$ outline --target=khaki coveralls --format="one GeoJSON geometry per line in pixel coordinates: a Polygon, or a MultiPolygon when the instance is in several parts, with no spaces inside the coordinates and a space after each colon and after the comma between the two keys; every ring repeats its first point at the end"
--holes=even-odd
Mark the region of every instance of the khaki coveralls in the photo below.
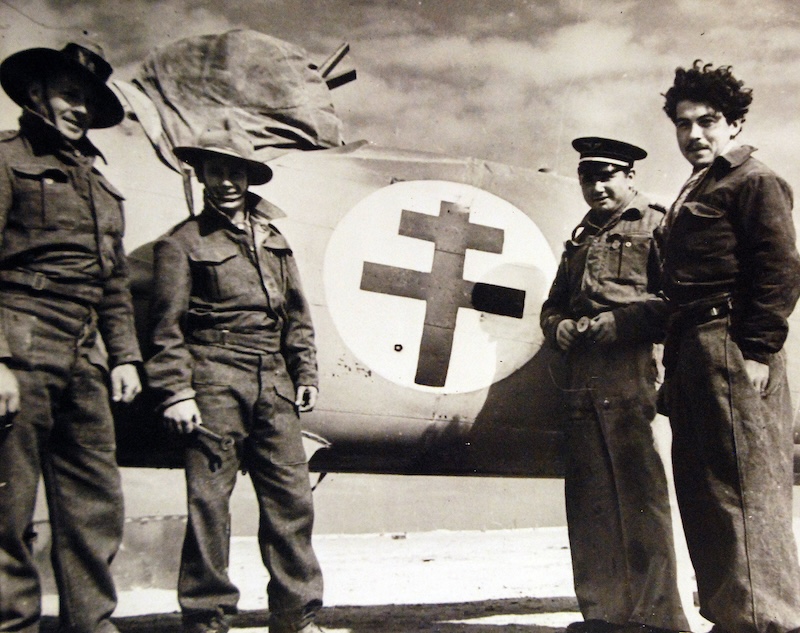
{"type": "Polygon", "coordinates": [[[663,211],[639,195],[597,231],[590,222],[591,210],[567,243],[557,274],[540,316],[546,338],[555,346],[555,332],[559,322],[612,310],[616,320],[617,341],[606,346],[579,339],[569,350],[567,358],[569,378],[565,398],[569,413],[566,434],[567,463],[565,491],[569,536],[576,593],[584,620],[596,619],[619,625],[638,624],[674,630],[688,630],[677,586],[676,565],[666,478],[663,464],[655,448],[651,425],[655,412],[657,370],[652,344],[660,339],[663,307],[654,295],[658,272],[658,259],[653,233],[663,217],[663,211]]]}

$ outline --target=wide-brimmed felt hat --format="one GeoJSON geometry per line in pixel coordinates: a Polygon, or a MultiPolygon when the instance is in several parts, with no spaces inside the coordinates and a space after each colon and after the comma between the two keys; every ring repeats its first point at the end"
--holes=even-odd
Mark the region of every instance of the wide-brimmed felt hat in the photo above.
{"type": "Polygon", "coordinates": [[[62,70],[73,73],[84,80],[93,88],[95,110],[90,127],[95,128],[105,128],[114,126],[121,122],[124,116],[124,109],[116,95],[106,83],[113,70],[111,66],[106,60],[102,49],[98,44],[91,42],[69,42],[63,49],[35,48],[20,51],[9,56],[0,65],[0,85],[13,101],[23,107],[29,105],[28,88],[32,81],[62,70]]]}
{"type": "Polygon", "coordinates": [[[273,174],[272,169],[264,163],[254,159],[254,145],[245,131],[227,121],[223,129],[208,130],[199,137],[196,145],[190,146],[181,146],[174,148],[173,153],[182,161],[192,166],[197,173],[201,172],[203,162],[208,159],[222,156],[235,159],[243,164],[247,171],[249,185],[260,185],[269,181],[273,174]]]}

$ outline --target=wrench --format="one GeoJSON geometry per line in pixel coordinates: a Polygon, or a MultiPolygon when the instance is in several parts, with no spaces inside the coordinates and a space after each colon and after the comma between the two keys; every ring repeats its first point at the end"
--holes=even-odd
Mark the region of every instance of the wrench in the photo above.
{"type": "Polygon", "coordinates": [[[194,430],[198,433],[207,437],[219,443],[220,446],[223,451],[229,451],[234,445],[234,439],[228,435],[224,437],[212,431],[201,425],[197,425],[194,430]]]}

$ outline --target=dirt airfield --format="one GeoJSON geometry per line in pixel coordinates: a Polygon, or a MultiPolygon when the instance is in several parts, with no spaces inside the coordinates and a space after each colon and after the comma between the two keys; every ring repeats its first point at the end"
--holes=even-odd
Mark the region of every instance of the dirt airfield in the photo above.
{"type": "MultiPolygon", "coordinates": [[[[503,632],[560,633],[569,623],[581,619],[574,596],[566,527],[476,531],[442,531],[384,534],[322,535],[315,537],[315,546],[325,573],[325,605],[318,622],[333,633],[498,633],[503,632]]],[[[174,585],[164,586],[169,579],[161,577],[157,587],[127,587],[121,590],[115,621],[123,633],[180,633],[180,618],[174,585]]],[[[262,565],[254,536],[232,538],[230,575],[241,591],[240,612],[234,622],[235,631],[266,633],[268,616],[265,589],[268,577],[262,565]]],[[[693,580],[688,558],[683,551],[679,561],[684,600],[694,633],[705,633],[711,625],[700,617],[692,603],[693,580]]],[[[43,631],[49,633],[56,630],[57,597],[51,593],[45,597],[43,631]]],[[[169,536],[164,548],[174,547],[173,538],[169,536]]]]}

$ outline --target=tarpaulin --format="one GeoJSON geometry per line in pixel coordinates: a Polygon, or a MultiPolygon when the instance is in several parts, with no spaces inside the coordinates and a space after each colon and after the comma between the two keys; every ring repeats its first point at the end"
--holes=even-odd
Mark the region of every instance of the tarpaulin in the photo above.
{"type": "Polygon", "coordinates": [[[233,119],[249,134],[256,149],[256,159],[267,161],[291,148],[304,150],[335,147],[342,144],[342,122],[335,113],[325,80],[311,62],[305,50],[295,45],[262,33],[250,30],[233,30],[225,33],[186,38],[154,50],[146,58],[133,82],[150,99],[158,113],[166,140],[171,147],[195,144],[199,135],[208,130],[222,127],[227,119],[233,119]]]}

